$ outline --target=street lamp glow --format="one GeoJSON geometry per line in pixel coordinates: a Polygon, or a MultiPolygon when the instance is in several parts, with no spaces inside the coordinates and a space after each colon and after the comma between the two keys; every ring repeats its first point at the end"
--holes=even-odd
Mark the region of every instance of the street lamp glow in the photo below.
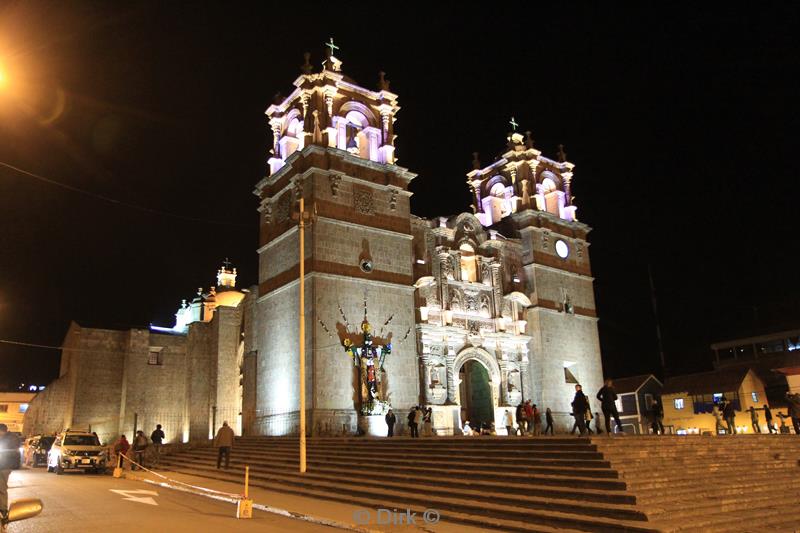
{"type": "Polygon", "coordinates": [[[6,73],[2,65],[0,65],[0,89],[4,89],[8,82],[6,73]]]}

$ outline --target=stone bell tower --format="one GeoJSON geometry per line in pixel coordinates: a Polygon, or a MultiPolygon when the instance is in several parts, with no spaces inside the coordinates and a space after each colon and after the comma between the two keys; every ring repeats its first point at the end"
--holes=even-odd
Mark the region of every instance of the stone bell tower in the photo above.
{"type": "Polygon", "coordinates": [[[365,89],[343,73],[341,61],[332,53],[339,48],[330,41],[322,69],[316,72],[307,53],[292,92],[286,97],[278,96],[266,112],[273,135],[268,175],[257,183],[255,193],[260,199],[259,297],[257,303],[261,320],[257,357],[255,434],[280,435],[298,432],[299,378],[298,361],[299,234],[293,215],[302,194],[306,208],[316,214],[306,230],[305,243],[306,400],[309,433],[316,435],[354,433],[360,424],[367,432],[375,420],[364,420],[357,411],[358,392],[353,360],[341,347],[348,330],[358,326],[366,298],[377,344],[392,342],[393,350],[386,360],[381,378],[389,404],[396,409],[406,409],[418,401],[418,379],[413,331],[414,317],[409,183],[416,176],[396,164],[394,124],[399,105],[382,72],[376,90],[365,89]]]}
{"type": "MultiPolygon", "coordinates": [[[[550,408],[556,413],[569,413],[575,384],[581,383],[590,399],[602,385],[603,376],[592,275],[589,257],[587,236],[592,228],[578,221],[572,191],[574,165],[568,161],[561,145],[555,159],[548,158],[535,148],[529,131],[525,136],[512,131],[507,137],[507,149],[497,161],[484,168],[475,157],[474,168],[467,176],[467,182],[473,195],[474,209],[483,226],[512,232],[514,237],[519,239],[521,254],[509,277],[509,281],[528,296],[531,304],[526,310],[531,366],[531,388],[533,402],[550,408]]],[[[572,424],[572,418],[567,416],[560,424],[572,424]]]]}

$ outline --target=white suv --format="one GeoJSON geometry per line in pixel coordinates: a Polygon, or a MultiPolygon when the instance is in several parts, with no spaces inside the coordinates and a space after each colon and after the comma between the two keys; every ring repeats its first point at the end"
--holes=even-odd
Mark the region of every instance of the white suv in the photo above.
{"type": "Polygon", "coordinates": [[[55,472],[60,475],[67,469],[87,470],[96,473],[104,473],[108,460],[105,448],[101,445],[96,433],[66,430],[58,434],[48,454],[47,472],[55,472]]]}

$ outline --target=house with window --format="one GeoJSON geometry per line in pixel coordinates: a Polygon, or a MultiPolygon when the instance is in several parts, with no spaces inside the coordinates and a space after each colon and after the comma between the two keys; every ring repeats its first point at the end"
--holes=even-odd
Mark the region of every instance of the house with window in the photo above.
{"type": "Polygon", "coordinates": [[[0,423],[5,424],[10,432],[22,433],[23,421],[25,414],[27,411],[30,403],[36,396],[36,392],[0,392],[0,423]]]}
{"type": "Polygon", "coordinates": [[[664,384],[651,374],[636,376],[614,379],[613,384],[618,397],[617,402],[617,407],[623,427],[626,433],[633,434],[649,434],[648,408],[653,400],[660,398],[664,384]]]}
{"type": "MultiPolygon", "coordinates": [[[[665,380],[662,395],[662,400],[664,407],[664,425],[672,428],[673,432],[679,434],[713,434],[716,426],[712,408],[724,398],[733,403],[736,410],[736,425],[738,433],[753,433],[749,411],[751,406],[757,409],[762,433],[767,431],[763,408],[768,403],[763,382],[751,368],[733,367],[707,372],[671,377],[665,380]]],[[[777,412],[773,411],[776,425],[778,423],[777,412]]]]}

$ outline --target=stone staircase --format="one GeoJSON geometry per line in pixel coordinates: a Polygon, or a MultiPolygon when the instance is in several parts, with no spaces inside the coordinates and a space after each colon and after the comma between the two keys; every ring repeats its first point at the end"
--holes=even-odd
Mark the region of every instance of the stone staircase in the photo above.
{"type": "Polygon", "coordinates": [[[635,495],[638,507],[646,513],[650,526],[675,531],[732,532],[767,531],[800,531],[800,437],[796,435],[738,435],[734,436],[657,436],[612,438],[595,437],[592,441],[626,483],[629,493],[635,495]]]}
{"type": "Polygon", "coordinates": [[[298,444],[296,438],[245,437],[237,439],[230,470],[216,470],[216,450],[207,447],[183,450],[162,459],[163,468],[210,478],[241,483],[244,466],[249,465],[252,485],[279,492],[336,501],[368,508],[409,509],[420,514],[430,507],[439,511],[443,520],[488,529],[513,532],[698,531],[800,531],[800,478],[800,436],[742,436],[726,437],[633,437],[558,438],[454,437],[412,439],[326,438],[308,440],[308,473],[298,474],[298,444]]]}
{"type": "Polygon", "coordinates": [[[564,438],[450,437],[411,439],[330,438],[310,439],[308,443],[308,473],[298,474],[298,444],[296,438],[249,437],[238,439],[233,450],[230,470],[216,470],[216,449],[199,447],[162,457],[163,468],[241,484],[244,465],[249,465],[251,485],[275,491],[354,504],[369,509],[410,509],[421,516],[425,509],[436,509],[444,520],[482,528],[513,532],[633,531],[638,532],[657,532],[647,521],[647,515],[636,506],[636,500],[626,489],[626,484],[587,438],[564,438]]]}

